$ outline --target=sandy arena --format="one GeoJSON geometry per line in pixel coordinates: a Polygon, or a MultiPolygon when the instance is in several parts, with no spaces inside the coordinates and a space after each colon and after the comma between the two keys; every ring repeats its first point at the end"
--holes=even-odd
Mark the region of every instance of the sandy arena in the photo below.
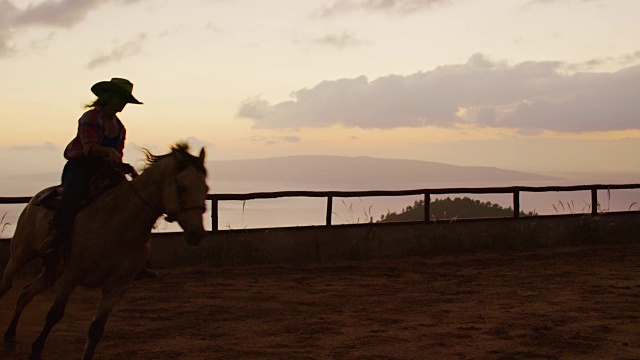
{"type": "MultiPolygon", "coordinates": [[[[204,266],[163,270],[159,279],[138,281],[113,313],[95,359],[640,359],[640,246],[622,246],[566,248],[523,253],[469,255],[300,265],[228,267],[210,268],[204,266]]],[[[82,352],[86,332],[99,298],[99,291],[78,289],[71,298],[65,317],[52,332],[43,355],[43,359],[78,359],[82,352]]],[[[25,312],[18,334],[18,352],[0,352],[1,359],[26,359],[31,343],[39,332],[54,295],[51,290],[36,299],[25,312]]],[[[23,278],[0,304],[0,328],[5,329],[20,289],[27,281],[23,278]]]]}

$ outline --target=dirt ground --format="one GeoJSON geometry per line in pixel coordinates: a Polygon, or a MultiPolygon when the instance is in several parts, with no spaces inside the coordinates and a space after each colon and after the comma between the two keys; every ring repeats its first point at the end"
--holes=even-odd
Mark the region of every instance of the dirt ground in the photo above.
{"type": "MultiPolygon", "coordinates": [[[[321,264],[208,268],[204,266],[163,270],[159,279],[136,281],[125,299],[114,311],[95,359],[640,359],[640,245],[568,248],[522,253],[482,254],[321,264]]],[[[78,289],[71,299],[64,318],[52,332],[44,352],[44,359],[78,359],[82,351],[86,332],[99,296],[99,291],[78,289]]],[[[0,359],[25,359],[31,343],[38,334],[55,292],[51,291],[34,300],[25,313],[18,331],[18,350],[12,353],[0,350],[0,359]]],[[[4,331],[19,291],[15,289],[0,301],[0,328],[4,331]]]]}

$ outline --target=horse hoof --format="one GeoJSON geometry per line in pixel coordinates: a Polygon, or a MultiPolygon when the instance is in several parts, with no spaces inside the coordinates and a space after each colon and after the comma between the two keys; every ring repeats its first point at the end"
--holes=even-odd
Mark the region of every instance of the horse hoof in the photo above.
{"type": "Polygon", "coordinates": [[[158,273],[145,267],[140,270],[137,274],[134,280],[150,279],[154,279],[160,276],[159,275],[158,273]]]}

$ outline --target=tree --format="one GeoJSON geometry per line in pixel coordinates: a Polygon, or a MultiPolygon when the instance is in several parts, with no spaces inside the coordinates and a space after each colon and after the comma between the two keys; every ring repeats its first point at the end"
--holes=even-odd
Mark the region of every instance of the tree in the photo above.
{"type": "MultiPolygon", "coordinates": [[[[470,218],[495,217],[509,217],[513,216],[513,209],[510,207],[506,208],[502,207],[498,204],[494,204],[490,202],[483,202],[466,197],[462,198],[457,197],[452,199],[448,197],[445,199],[436,199],[430,203],[430,219],[447,219],[470,218]]],[[[399,213],[393,212],[381,216],[380,222],[409,221],[420,221],[424,219],[424,200],[414,201],[414,206],[409,206],[399,213]]],[[[531,216],[536,214],[520,212],[521,216],[531,216]]]]}

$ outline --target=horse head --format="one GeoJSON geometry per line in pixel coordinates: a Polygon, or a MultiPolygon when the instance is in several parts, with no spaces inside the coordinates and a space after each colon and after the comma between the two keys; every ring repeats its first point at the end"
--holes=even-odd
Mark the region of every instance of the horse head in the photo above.
{"type": "Polygon", "coordinates": [[[177,221],[185,233],[185,239],[189,245],[198,245],[206,234],[203,224],[203,214],[206,210],[205,203],[209,188],[206,183],[205,152],[203,147],[198,156],[191,155],[188,151],[188,144],[177,144],[172,147],[172,152],[162,156],[147,155],[149,163],[155,163],[162,159],[170,162],[169,170],[162,182],[162,204],[163,212],[167,215],[166,220],[170,222],[177,221]]]}

